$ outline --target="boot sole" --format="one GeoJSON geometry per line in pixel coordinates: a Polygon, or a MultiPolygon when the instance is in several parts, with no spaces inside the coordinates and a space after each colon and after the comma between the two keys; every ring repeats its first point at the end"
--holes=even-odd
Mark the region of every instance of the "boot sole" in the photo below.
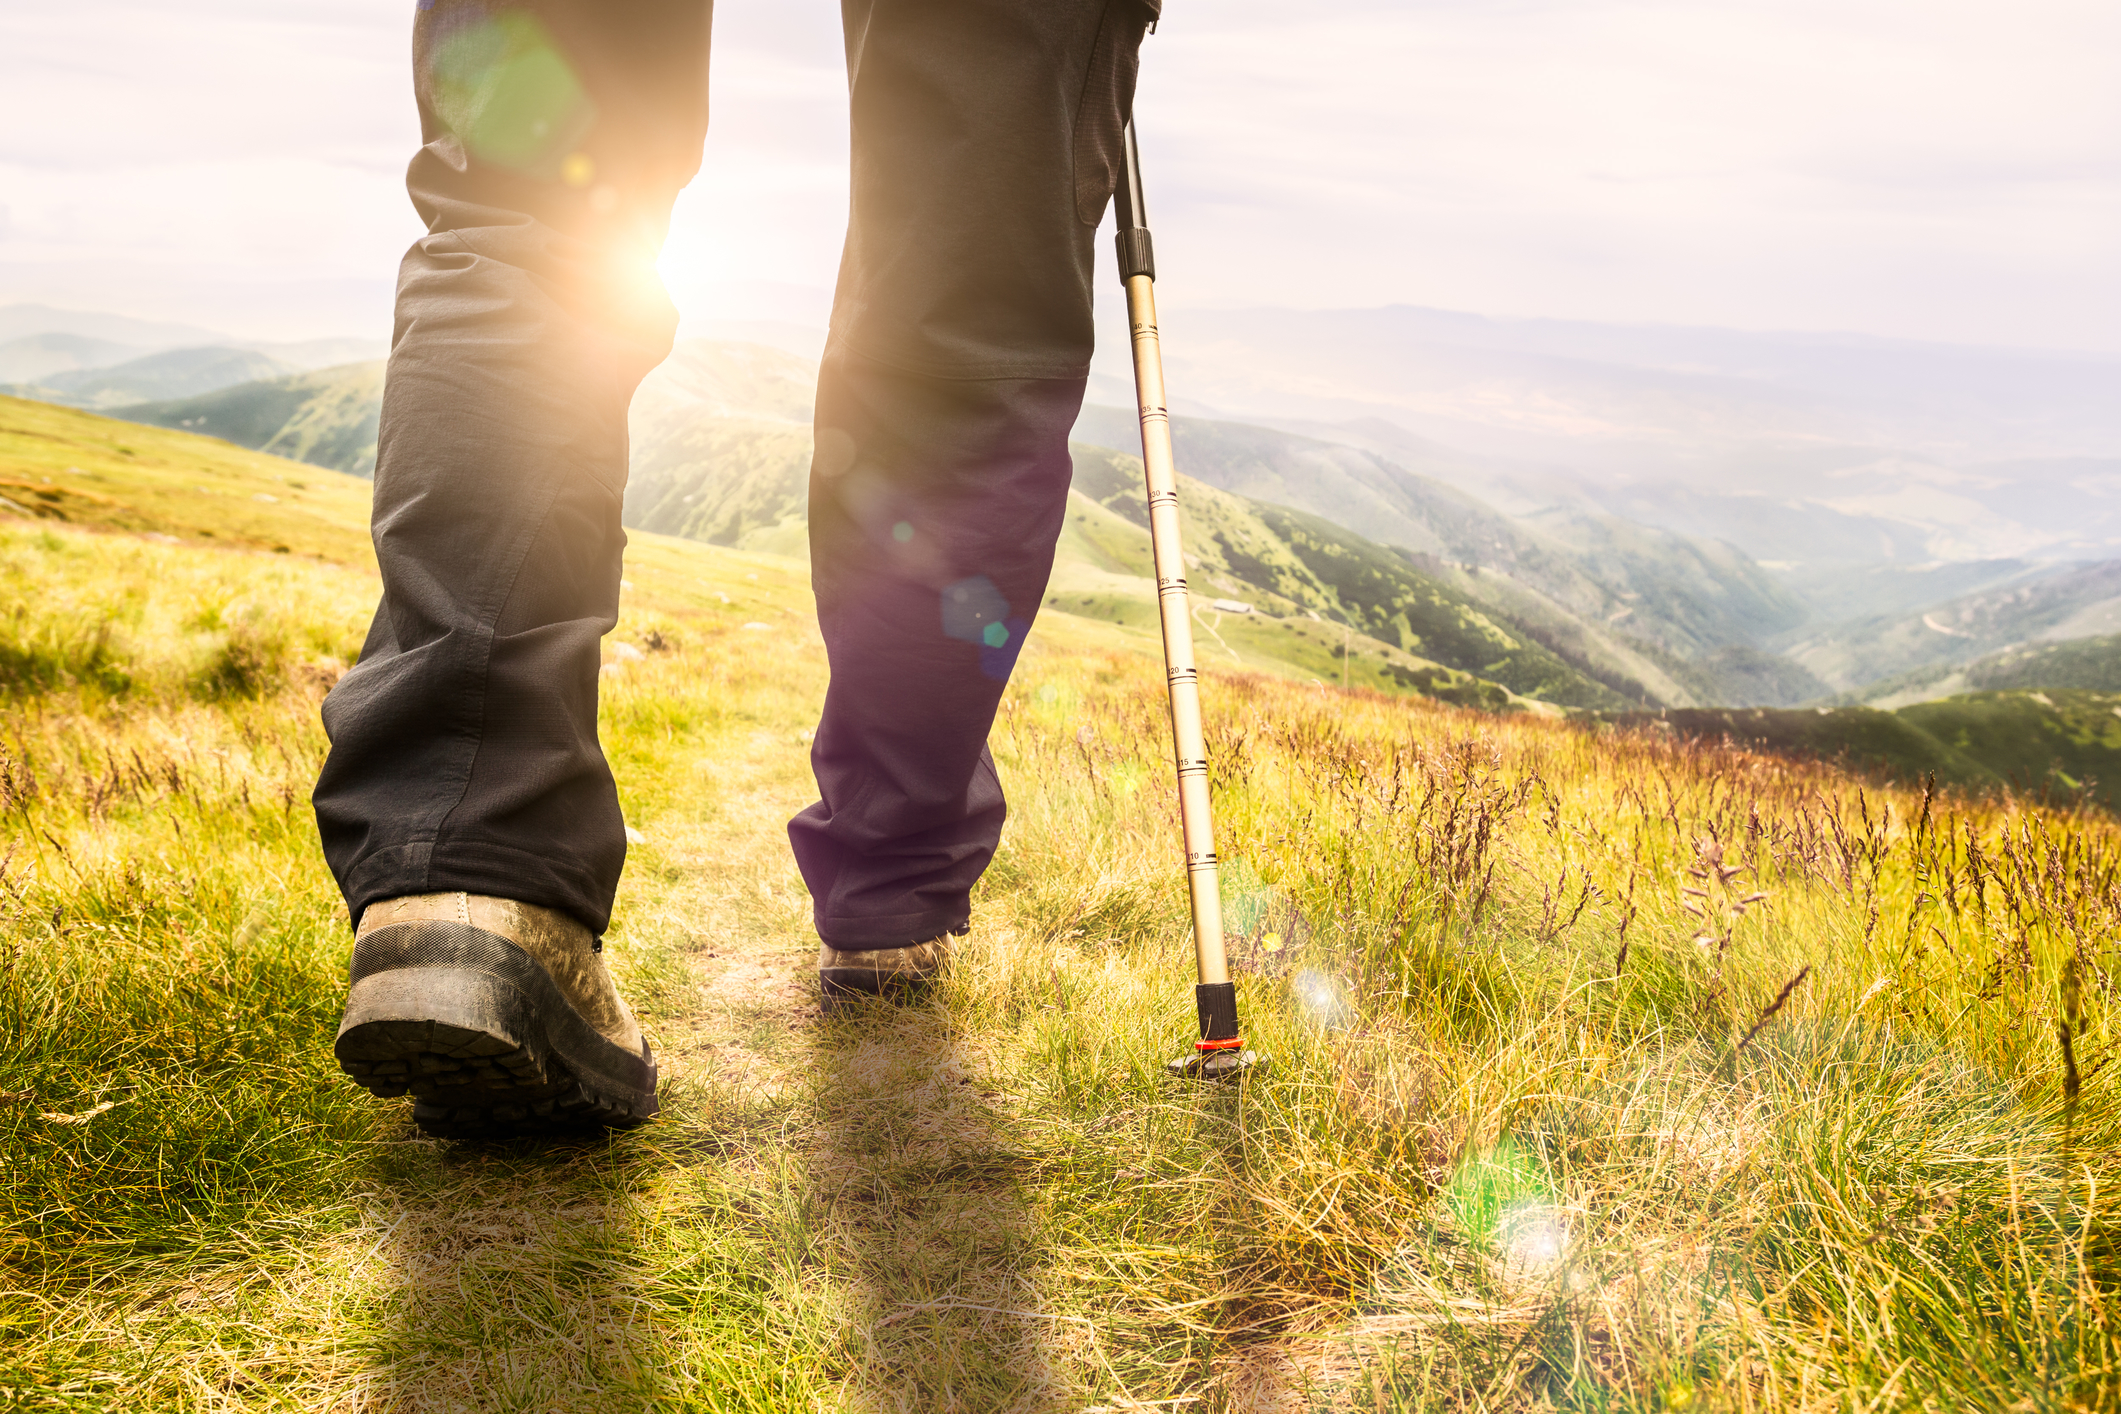
{"type": "Polygon", "coordinates": [[[419,1128],[438,1137],[468,1138],[550,1130],[632,1126],[655,1115],[657,1072],[651,1051],[633,1055],[604,1037],[569,1003],[540,963],[505,938],[459,923],[422,920],[385,927],[357,940],[350,972],[350,997],[333,1049],[342,1071],[378,1097],[412,1096],[419,1128]]]}

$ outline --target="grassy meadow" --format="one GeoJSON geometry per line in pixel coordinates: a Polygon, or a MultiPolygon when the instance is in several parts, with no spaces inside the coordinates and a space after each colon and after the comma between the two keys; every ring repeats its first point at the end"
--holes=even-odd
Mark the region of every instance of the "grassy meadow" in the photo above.
{"type": "Polygon", "coordinates": [[[1239,1088],[1184,1088],[1161,1072],[1192,1040],[1190,956],[1154,639],[1049,610],[1033,635],[992,737],[1014,812],[960,967],[920,1003],[820,1014],[811,989],[815,941],[780,826],[810,795],[806,750],[825,675],[800,561],[636,535],[604,684],[604,737],[637,833],[607,950],[665,1065],[664,1114],[639,1131],[561,1143],[446,1145],[336,1075],[329,1053],[351,941],[307,814],[322,692],[355,652],[375,593],[358,481],[196,438],[0,399],[0,1111],[0,1410],[669,1411],[2121,1410],[2121,1133],[2110,1074],[2121,833],[2106,814],[1887,787],[1730,747],[1212,668],[1204,683],[1246,1041],[1273,1061],[1239,1088]]]}

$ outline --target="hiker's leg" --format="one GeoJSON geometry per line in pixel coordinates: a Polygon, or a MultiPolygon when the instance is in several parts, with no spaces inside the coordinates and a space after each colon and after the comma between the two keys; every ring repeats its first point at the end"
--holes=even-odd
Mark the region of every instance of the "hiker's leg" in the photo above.
{"type": "Polygon", "coordinates": [[[426,143],[411,163],[407,187],[429,230],[403,260],[379,441],[373,524],[384,594],[360,659],[323,707],[332,746],[314,797],[326,854],[356,919],[371,901],[456,889],[560,909],[597,931],[605,926],[624,855],[623,819],[595,731],[599,639],[617,620],[629,401],[639,379],[668,353],[677,318],[652,268],[676,194],[696,170],[705,129],[709,0],[547,0],[514,6],[483,0],[422,0],[415,24],[415,85],[426,143]]]}
{"type": "Polygon", "coordinates": [[[1095,227],[1112,189],[1122,116],[1131,101],[1135,55],[1151,10],[1135,0],[843,0],[852,102],[852,216],[818,396],[809,510],[813,576],[832,678],[812,757],[822,799],[791,821],[790,834],[824,942],[845,949],[898,945],[963,926],[971,887],[993,856],[1005,807],[985,741],[1000,695],[1044,593],[1071,477],[1066,438],[1083,396],[1092,344],[1091,294],[1095,227]]]}

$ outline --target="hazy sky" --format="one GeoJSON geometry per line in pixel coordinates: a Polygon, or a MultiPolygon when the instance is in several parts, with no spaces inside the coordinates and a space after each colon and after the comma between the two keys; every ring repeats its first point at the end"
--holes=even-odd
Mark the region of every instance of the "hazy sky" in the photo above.
{"type": "MultiPolygon", "coordinates": [[[[1139,110],[1167,304],[1357,306],[1409,303],[1503,315],[1853,331],[1928,339],[2121,351],[2121,7],[2111,0],[1639,0],[1334,0],[1167,0],[1165,25],[1147,44],[1139,110]]],[[[195,322],[265,337],[387,332],[389,283],[400,251],[418,231],[399,183],[416,134],[405,72],[411,0],[189,0],[184,5],[71,0],[0,15],[0,303],[30,300],[195,322]]],[[[688,317],[821,316],[844,221],[844,109],[835,6],[828,0],[723,0],[716,27],[714,126],[703,176],[685,196],[664,267],[688,317]]]]}

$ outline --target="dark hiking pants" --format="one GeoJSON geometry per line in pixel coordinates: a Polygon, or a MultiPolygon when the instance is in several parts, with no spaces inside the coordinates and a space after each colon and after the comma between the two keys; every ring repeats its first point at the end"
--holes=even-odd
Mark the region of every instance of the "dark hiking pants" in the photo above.
{"type": "MultiPolygon", "coordinates": [[[[372,522],[384,593],[360,659],[324,703],[331,749],[314,796],[325,852],[356,919],[367,903],[411,893],[460,889],[555,907],[603,930],[627,848],[614,783],[595,733],[599,640],[617,621],[630,396],[671,347],[677,318],[652,269],[676,194],[695,172],[705,131],[710,5],[704,0],[419,0],[413,49],[424,140],[407,182],[429,232],[404,258],[382,418],[372,522]]],[[[1044,592],[1071,474],[1066,442],[1088,375],[1094,228],[1109,196],[1139,42],[1155,0],[843,0],[852,109],[852,212],[818,392],[809,506],[813,580],[832,676],[812,755],[821,797],[788,827],[824,940],[844,948],[895,945],[960,927],[1002,827],[1004,801],[984,742],[1003,687],[1044,592]]]]}

